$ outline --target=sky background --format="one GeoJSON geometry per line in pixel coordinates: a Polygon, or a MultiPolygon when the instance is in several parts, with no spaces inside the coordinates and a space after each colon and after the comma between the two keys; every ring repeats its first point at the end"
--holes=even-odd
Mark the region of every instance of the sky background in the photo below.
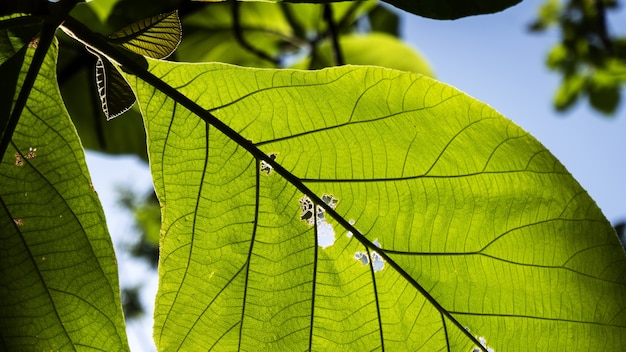
{"type": "MultiPolygon", "coordinates": [[[[552,98],[561,76],[546,69],[544,62],[547,51],[558,41],[558,33],[556,29],[544,34],[531,34],[527,29],[543,0],[525,0],[521,4],[497,14],[466,18],[454,21],[435,21],[403,13],[402,32],[404,38],[427,58],[439,79],[490,105],[528,131],[546,146],[567,168],[596,201],[607,217],[613,223],[626,220],[626,162],[624,155],[626,148],[626,104],[622,104],[614,118],[604,117],[590,109],[583,100],[567,114],[556,113],[552,106],[552,98]]],[[[121,249],[124,243],[132,242],[135,235],[132,215],[119,206],[118,188],[127,188],[139,195],[148,193],[151,188],[151,178],[146,164],[134,157],[113,157],[87,151],[87,159],[94,185],[102,201],[110,231],[116,245],[122,286],[143,283],[148,288],[142,291],[142,299],[148,311],[144,319],[129,322],[129,340],[132,351],[150,351],[154,349],[151,338],[151,313],[156,287],[156,279],[146,264],[134,260],[121,249]]],[[[626,34],[626,12],[623,8],[609,19],[610,32],[626,34]]]]}

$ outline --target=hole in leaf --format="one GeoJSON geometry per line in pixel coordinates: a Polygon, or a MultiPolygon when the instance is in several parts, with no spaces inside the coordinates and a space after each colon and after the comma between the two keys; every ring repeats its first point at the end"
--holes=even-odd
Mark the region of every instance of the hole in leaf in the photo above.
{"type": "Polygon", "coordinates": [[[373,251],[371,252],[372,266],[374,272],[378,272],[384,269],[384,267],[385,263],[383,259],[377,252],[373,251]]]}
{"type": "Polygon", "coordinates": [[[354,255],[354,259],[361,261],[362,265],[366,265],[369,264],[369,258],[366,252],[356,252],[354,255]]]}
{"type": "MultiPolygon", "coordinates": [[[[495,352],[495,350],[487,345],[487,341],[485,337],[481,336],[477,338],[483,347],[487,349],[488,352],[495,352]]],[[[478,347],[475,346],[472,351],[473,352],[481,352],[482,350],[478,347]]],[[[468,332],[469,330],[469,328],[465,328],[467,329],[468,332]]]]}
{"type": "Polygon", "coordinates": [[[329,247],[333,245],[335,241],[335,234],[333,226],[325,221],[326,220],[322,219],[317,221],[317,233],[318,245],[323,248],[329,247]]]}
{"type": "Polygon", "coordinates": [[[306,195],[299,199],[301,209],[302,211],[300,218],[300,220],[306,221],[308,225],[313,226],[314,224],[314,204],[311,199],[307,196],[306,195]]]}
{"type": "MultiPolygon", "coordinates": [[[[350,238],[354,235],[353,234],[351,231],[348,231],[346,234],[347,237],[350,238]]],[[[355,220],[354,219],[350,219],[349,222],[350,225],[354,225],[355,224],[355,220]]]]}
{"type": "MultiPolygon", "coordinates": [[[[326,221],[324,216],[325,212],[324,208],[315,204],[308,196],[304,195],[299,201],[302,212],[299,220],[307,221],[305,222],[310,226],[317,226],[317,237],[318,245],[324,248],[326,248],[334,244],[335,240],[335,232],[333,226],[326,221]]],[[[324,194],[322,196],[322,200],[332,208],[335,209],[339,200],[332,195],[324,194]]]]}
{"type": "MultiPolygon", "coordinates": [[[[371,253],[372,265],[374,272],[377,272],[383,270],[384,268],[385,263],[383,259],[376,251],[372,251],[371,253]]],[[[374,245],[379,248],[383,248],[382,247],[377,237],[373,242],[374,245]]]]}
{"type": "MultiPolygon", "coordinates": [[[[267,175],[269,175],[273,169],[273,167],[268,163],[264,160],[261,160],[260,163],[260,171],[266,174],[267,175]]],[[[267,156],[272,160],[276,160],[277,154],[275,153],[271,153],[267,156]]]]}

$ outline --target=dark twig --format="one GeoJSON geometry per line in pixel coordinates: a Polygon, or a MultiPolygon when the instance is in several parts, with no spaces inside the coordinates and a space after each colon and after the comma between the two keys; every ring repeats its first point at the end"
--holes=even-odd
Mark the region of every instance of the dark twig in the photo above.
{"type": "Polygon", "coordinates": [[[325,21],[327,25],[327,34],[331,43],[331,45],[334,63],[337,67],[345,64],[343,54],[340,46],[338,37],[339,35],[333,16],[333,12],[331,4],[327,3],[323,5],[323,16],[325,21]]]}
{"type": "Polygon", "coordinates": [[[598,35],[609,55],[612,56],[614,55],[613,45],[608,33],[606,17],[606,8],[603,0],[599,0],[594,1],[597,13],[598,35]]]}
{"type": "Polygon", "coordinates": [[[338,23],[337,26],[339,29],[347,27],[350,23],[351,18],[352,19],[356,12],[362,4],[362,2],[360,1],[355,1],[346,12],[345,14],[338,23]]]}
{"type": "Polygon", "coordinates": [[[275,58],[263,51],[251,45],[246,39],[243,32],[243,28],[241,24],[239,2],[237,1],[231,1],[232,5],[233,29],[235,37],[239,44],[247,50],[262,59],[270,62],[275,65],[279,65],[281,61],[277,58],[275,58]]]}

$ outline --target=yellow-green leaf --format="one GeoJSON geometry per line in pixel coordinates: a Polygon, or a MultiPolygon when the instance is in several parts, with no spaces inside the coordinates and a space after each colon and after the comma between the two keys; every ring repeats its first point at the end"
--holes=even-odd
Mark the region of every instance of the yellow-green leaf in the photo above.
{"type": "MultiPolygon", "coordinates": [[[[1,350],[6,351],[63,351],[90,350],[123,351],[128,350],[120,301],[116,259],[98,197],[91,184],[80,141],[65,109],[58,89],[56,76],[57,48],[55,43],[45,57],[27,101],[0,165],[0,320],[1,350]]],[[[32,63],[35,41],[27,48],[16,91],[23,90],[25,73],[32,63]]],[[[2,96],[3,104],[12,104],[2,96]]]]}
{"type": "Polygon", "coordinates": [[[249,69],[220,64],[182,64],[149,60],[151,73],[167,82],[168,87],[148,77],[160,90],[140,79],[132,79],[146,124],[152,173],[163,216],[154,337],[159,350],[249,350],[292,351],[309,350],[470,351],[481,343],[498,351],[556,351],[621,350],[626,334],[626,256],[612,228],[593,201],[567,171],[536,139],[491,108],[451,87],[424,76],[382,68],[350,66],[316,71],[249,69]]]}
{"type": "Polygon", "coordinates": [[[110,40],[115,44],[119,44],[128,49],[138,54],[149,57],[159,59],[165,58],[171,55],[176,49],[181,41],[182,35],[182,29],[178,15],[178,11],[168,13],[143,19],[123,28],[109,36],[110,40]]]}

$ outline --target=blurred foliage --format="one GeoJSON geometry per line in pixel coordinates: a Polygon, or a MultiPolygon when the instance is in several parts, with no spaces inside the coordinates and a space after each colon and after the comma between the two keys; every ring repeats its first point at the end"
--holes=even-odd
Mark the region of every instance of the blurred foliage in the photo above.
{"type": "MultiPolygon", "coordinates": [[[[135,228],[137,236],[133,238],[126,238],[122,244],[122,249],[136,259],[147,263],[156,276],[159,256],[160,218],[160,207],[156,195],[153,190],[146,196],[137,195],[133,190],[126,187],[118,189],[119,201],[122,207],[133,215],[135,228]]],[[[121,298],[124,315],[127,320],[141,318],[145,312],[145,308],[141,302],[141,291],[146,287],[143,278],[134,278],[135,282],[130,286],[122,286],[121,291],[121,298]]]]}
{"type": "Polygon", "coordinates": [[[557,110],[563,111],[573,106],[579,99],[586,97],[592,107],[603,114],[610,115],[616,111],[621,99],[621,91],[626,81],[626,34],[616,34],[611,32],[608,14],[619,7],[618,0],[546,0],[539,10],[538,17],[530,27],[532,31],[542,32],[554,27],[558,28],[561,39],[549,52],[546,59],[546,64],[550,69],[559,72],[563,79],[554,97],[554,104],[557,110]]]}
{"type": "Polygon", "coordinates": [[[139,293],[141,288],[139,287],[132,287],[128,288],[122,288],[121,293],[121,298],[124,315],[127,320],[136,319],[140,317],[144,314],[144,308],[141,302],[139,293]]]}
{"type": "MultiPolygon", "coordinates": [[[[433,75],[429,66],[422,56],[398,38],[398,15],[374,1],[336,3],[324,5],[283,3],[239,2],[200,3],[181,0],[170,0],[155,2],[151,0],[98,0],[77,6],[70,14],[84,23],[88,23],[92,30],[107,35],[137,20],[178,9],[183,29],[183,40],[170,60],[193,62],[222,62],[245,66],[270,68],[285,67],[306,69],[319,68],[341,64],[360,64],[381,66],[433,75]],[[334,61],[333,42],[338,42],[344,62],[334,61]],[[325,7],[331,14],[332,21],[323,16],[325,7]],[[329,31],[331,23],[334,28],[336,32],[329,31]]],[[[124,117],[107,121],[102,111],[95,84],[95,57],[84,50],[81,44],[61,35],[58,69],[59,82],[64,100],[86,148],[114,154],[135,154],[147,160],[144,128],[138,109],[133,107],[124,117]]]]}
{"type": "Polygon", "coordinates": [[[146,261],[152,268],[156,269],[158,264],[158,257],[159,255],[158,248],[160,232],[160,209],[156,194],[152,190],[146,197],[137,196],[131,189],[121,189],[119,192],[120,202],[122,206],[132,213],[135,221],[135,226],[139,236],[138,240],[126,245],[126,249],[132,256],[146,261]]]}

